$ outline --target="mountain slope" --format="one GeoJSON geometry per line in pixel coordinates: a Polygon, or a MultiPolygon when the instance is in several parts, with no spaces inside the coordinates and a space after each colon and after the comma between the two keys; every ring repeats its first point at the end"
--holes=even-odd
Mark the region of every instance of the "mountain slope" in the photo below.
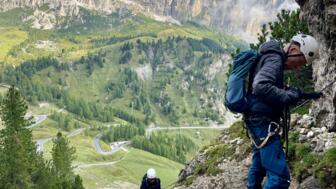
{"type": "Polygon", "coordinates": [[[160,21],[176,23],[183,23],[187,21],[193,21],[203,25],[215,27],[220,30],[234,34],[247,39],[253,40],[262,24],[266,23],[274,19],[277,12],[281,9],[291,9],[298,8],[293,0],[276,0],[272,1],[262,0],[264,1],[255,0],[251,1],[247,0],[231,1],[227,0],[223,1],[215,0],[188,0],[184,1],[170,0],[119,0],[115,1],[95,0],[77,0],[73,1],[65,0],[36,0],[32,1],[24,0],[17,0],[11,1],[7,0],[0,2],[1,10],[5,11],[17,8],[31,7],[37,9],[32,16],[26,17],[26,20],[31,20],[33,23],[33,27],[46,29],[57,28],[63,20],[58,17],[71,16],[78,16],[81,8],[103,12],[110,13],[127,8],[137,13],[141,13],[156,20],[160,21]]]}
{"type": "Polygon", "coordinates": [[[39,101],[51,101],[84,118],[105,122],[111,121],[116,117],[123,119],[131,123],[156,123],[160,125],[173,124],[204,124],[208,118],[223,124],[225,111],[222,101],[222,97],[230,54],[238,47],[243,47],[242,43],[229,36],[197,25],[188,24],[181,26],[173,24],[169,25],[149,19],[141,15],[137,16],[127,10],[106,15],[84,9],[79,11],[80,17],[76,18],[68,17],[64,22],[65,27],[55,30],[46,30],[32,29],[19,19],[14,17],[11,21],[6,19],[18,12],[22,15],[29,14],[30,9],[18,9],[1,13],[3,16],[0,23],[5,27],[14,28],[10,31],[19,31],[26,36],[25,40],[19,44],[8,48],[8,53],[2,58],[6,65],[12,64],[19,65],[15,68],[5,66],[1,82],[18,85],[31,103],[39,101]],[[103,110],[108,107],[108,111],[103,110]]]}
{"type": "MultiPolygon", "coordinates": [[[[77,150],[75,164],[88,164],[89,168],[79,170],[88,188],[109,187],[132,187],[139,182],[146,169],[158,166],[158,170],[164,180],[164,184],[175,180],[181,165],[165,158],[139,150],[130,149],[131,157],[113,165],[110,161],[115,160],[120,155],[103,156],[96,154],[92,140],[97,133],[102,133],[114,126],[130,126],[140,128],[152,126],[179,126],[221,124],[225,122],[225,110],[222,99],[230,55],[238,47],[245,47],[244,43],[219,31],[193,23],[177,24],[168,24],[151,19],[142,14],[134,14],[126,9],[119,9],[111,14],[80,7],[74,16],[53,16],[55,12],[48,6],[41,6],[37,9],[28,7],[13,9],[0,13],[0,27],[4,32],[0,35],[5,44],[3,53],[1,57],[0,82],[6,86],[10,84],[17,86],[28,101],[34,114],[48,115],[47,120],[32,129],[36,140],[53,137],[59,130],[65,134],[85,128],[82,134],[70,139],[77,150]],[[153,159],[140,165],[136,163],[136,159],[153,159]],[[12,37],[18,37],[19,41],[13,43],[12,37]],[[104,169],[99,166],[109,162],[104,169]],[[170,169],[167,173],[159,170],[170,169]],[[44,26],[34,28],[30,26],[44,26]],[[105,175],[111,175],[108,179],[105,175]]],[[[51,145],[50,140],[44,146],[46,158],[51,145]]],[[[109,145],[100,141],[104,149],[109,150],[109,145]]],[[[190,138],[195,137],[195,131],[185,135],[190,138]]],[[[195,150],[183,155],[192,156],[195,150]]],[[[203,142],[210,140],[204,137],[203,142]]]]}

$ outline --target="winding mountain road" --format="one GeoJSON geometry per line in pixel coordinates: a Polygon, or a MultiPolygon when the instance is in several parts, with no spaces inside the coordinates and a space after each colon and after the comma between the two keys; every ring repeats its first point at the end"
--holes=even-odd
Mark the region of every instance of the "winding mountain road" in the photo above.
{"type": "Polygon", "coordinates": [[[34,117],[34,122],[32,125],[25,127],[29,129],[30,129],[36,126],[46,120],[47,116],[48,115],[37,115],[35,116],[34,117]]]}
{"type": "MultiPolygon", "coordinates": [[[[228,127],[232,124],[227,124],[223,125],[203,126],[193,126],[171,127],[151,127],[147,128],[145,132],[145,136],[148,137],[155,131],[161,131],[168,130],[166,131],[177,130],[198,129],[216,129],[220,130],[230,128],[228,127]]],[[[93,139],[93,143],[97,153],[101,155],[111,155],[119,151],[120,150],[124,150],[126,151],[125,147],[131,144],[131,141],[117,142],[111,144],[115,147],[109,151],[104,151],[101,147],[99,141],[102,136],[102,134],[97,134],[93,139]]],[[[39,139],[36,141],[37,147],[37,151],[39,152],[43,152],[44,150],[44,144],[52,140],[54,138],[52,137],[49,138],[39,139]]],[[[31,129],[46,120],[47,116],[48,115],[37,115],[33,118],[35,119],[35,123],[25,128],[27,128],[31,129]]],[[[75,130],[68,134],[67,137],[73,137],[78,135],[85,130],[85,128],[82,128],[75,130]]],[[[225,118],[229,118],[230,123],[236,120],[233,115],[234,114],[228,113],[225,118]]]]}
{"type": "MultiPolygon", "coordinates": [[[[47,115],[43,114],[44,115],[35,115],[34,118],[34,123],[31,125],[26,127],[27,129],[31,129],[33,128],[47,119],[47,115]]],[[[37,151],[39,152],[43,152],[44,148],[44,144],[52,140],[54,138],[52,137],[48,138],[45,138],[36,140],[37,147],[37,151]]],[[[75,130],[67,135],[67,137],[73,137],[80,134],[81,132],[85,130],[85,128],[81,128],[76,130],[75,130]]]]}
{"type": "Polygon", "coordinates": [[[117,152],[124,147],[132,143],[129,141],[124,141],[126,142],[119,144],[121,145],[115,145],[117,146],[113,149],[110,150],[112,151],[107,151],[107,152],[103,150],[102,149],[100,145],[99,141],[102,136],[102,134],[98,134],[94,137],[93,142],[97,153],[101,155],[111,155],[117,152]]]}
{"type": "MultiPolygon", "coordinates": [[[[229,128],[230,125],[228,123],[227,125],[223,125],[207,126],[193,126],[173,127],[151,127],[146,129],[145,133],[146,137],[149,137],[150,136],[152,132],[156,131],[169,130],[175,130],[198,129],[216,129],[220,130],[224,129],[229,128]]],[[[123,148],[131,144],[131,141],[115,142],[119,144],[115,145],[114,144],[115,148],[111,149],[111,151],[103,151],[101,147],[99,141],[102,136],[102,134],[98,134],[94,137],[93,142],[97,153],[101,155],[111,155],[121,150],[126,148],[123,148]]]]}
{"type": "Polygon", "coordinates": [[[169,130],[180,130],[197,129],[218,129],[220,130],[229,128],[229,126],[225,125],[217,125],[215,126],[191,126],[175,127],[153,127],[146,129],[145,133],[146,137],[148,137],[150,136],[152,132],[156,131],[169,130]]]}
{"type": "MultiPolygon", "coordinates": [[[[37,147],[37,152],[43,152],[44,148],[44,144],[52,140],[55,137],[51,137],[49,138],[39,139],[36,141],[37,147]]],[[[67,135],[68,138],[73,137],[78,135],[86,129],[87,128],[81,128],[76,130],[75,130],[71,132],[67,135]]]]}

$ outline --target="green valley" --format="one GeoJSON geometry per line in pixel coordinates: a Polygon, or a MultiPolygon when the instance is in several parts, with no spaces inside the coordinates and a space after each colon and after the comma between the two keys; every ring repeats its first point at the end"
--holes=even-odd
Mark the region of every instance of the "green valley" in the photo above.
{"type": "MultiPolygon", "coordinates": [[[[226,73],[229,68],[228,63],[236,49],[245,47],[244,43],[215,29],[202,26],[192,22],[177,24],[156,21],[141,14],[135,14],[128,10],[119,10],[110,14],[104,14],[96,11],[80,8],[78,16],[56,17],[57,27],[47,29],[33,28],[36,24],[30,17],[35,10],[30,8],[19,8],[0,13],[0,78],[2,99],[8,86],[14,85],[25,98],[29,106],[28,112],[29,116],[43,115],[47,118],[31,128],[33,138],[37,143],[37,149],[41,151],[45,159],[51,159],[52,141],[59,132],[68,137],[70,145],[76,148],[75,158],[73,162],[73,170],[80,175],[86,188],[137,188],[147,168],[154,167],[162,181],[162,186],[168,186],[175,182],[184,163],[220,133],[217,129],[207,128],[213,126],[223,126],[226,111],[223,105],[223,95],[225,88],[226,73]],[[100,133],[104,137],[98,138],[101,149],[106,152],[112,151],[110,143],[118,141],[131,141],[134,142],[108,155],[100,154],[94,141],[100,133]],[[180,127],[201,126],[206,128],[154,131],[149,138],[144,132],[153,127],[180,127]],[[115,130],[118,126],[125,129],[115,130]]],[[[41,6],[40,11],[48,10],[48,6],[41,6]]]]}

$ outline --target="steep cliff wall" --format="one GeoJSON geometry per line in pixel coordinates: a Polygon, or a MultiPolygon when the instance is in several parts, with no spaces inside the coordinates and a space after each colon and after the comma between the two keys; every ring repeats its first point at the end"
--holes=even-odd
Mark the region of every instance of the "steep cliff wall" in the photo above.
{"type": "MultiPolygon", "coordinates": [[[[320,43],[320,59],[313,64],[315,86],[316,90],[320,90],[327,86],[330,83],[336,80],[336,0],[298,0],[298,2],[301,6],[302,12],[302,16],[308,20],[310,30],[320,43]]],[[[311,113],[316,119],[316,124],[320,127],[326,126],[331,131],[336,131],[336,83],[335,83],[324,91],[325,97],[321,100],[314,102],[311,113]]]]}
{"type": "Polygon", "coordinates": [[[293,0],[235,0],[237,1],[229,0],[185,0],[181,1],[177,0],[127,0],[141,5],[148,12],[153,12],[156,14],[164,16],[168,16],[180,21],[193,21],[209,26],[213,26],[223,31],[238,35],[242,38],[249,40],[255,39],[256,34],[259,32],[261,25],[275,19],[276,13],[281,9],[292,9],[299,8],[293,0]]]}
{"type": "Polygon", "coordinates": [[[275,19],[276,13],[281,9],[290,9],[297,8],[296,3],[292,0],[238,0],[236,1],[230,0],[148,0],[2,0],[0,3],[0,10],[4,11],[19,7],[38,7],[44,4],[48,3],[53,10],[62,10],[60,11],[56,11],[57,15],[63,16],[67,13],[72,13],[80,7],[97,10],[105,12],[112,12],[119,8],[128,8],[135,11],[139,11],[151,17],[161,21],[179,22],[190,21],[194,21],[204,25],[216,27],[223,31],[238,35],[240,37],[250,41],[254,39],[259,30],[261,25],[275,19]]]}

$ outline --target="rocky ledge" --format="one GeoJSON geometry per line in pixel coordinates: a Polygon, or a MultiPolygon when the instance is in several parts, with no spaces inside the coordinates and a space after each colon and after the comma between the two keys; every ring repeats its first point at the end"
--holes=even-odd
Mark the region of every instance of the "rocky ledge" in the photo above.
{"type": "MultiPolygon", "coordinates": [[[[181,172],[179,176],[177,189],[187,188],[190,189],[216,189],[223,188],[238,189],[246,187],[247,172],[251,162],[251,141],[246,137],[242,122],[236,122],[227,130],[222,133],[219,138],[214,141],[211,145],[205,148],[189,162],[181,172]]],[[[288,160],[293,180],[290,188],[303,188],[307,189],[328,188],[332,188],[336,187],[336,183],[335,179],[336,173],[336,134],[330,131],[325,127],[320,128],[316,126],[316,122],[315,118],[306,114],[302,116],[297,114],[292,114],[292,118],[290,136],[288,160]]]]}

